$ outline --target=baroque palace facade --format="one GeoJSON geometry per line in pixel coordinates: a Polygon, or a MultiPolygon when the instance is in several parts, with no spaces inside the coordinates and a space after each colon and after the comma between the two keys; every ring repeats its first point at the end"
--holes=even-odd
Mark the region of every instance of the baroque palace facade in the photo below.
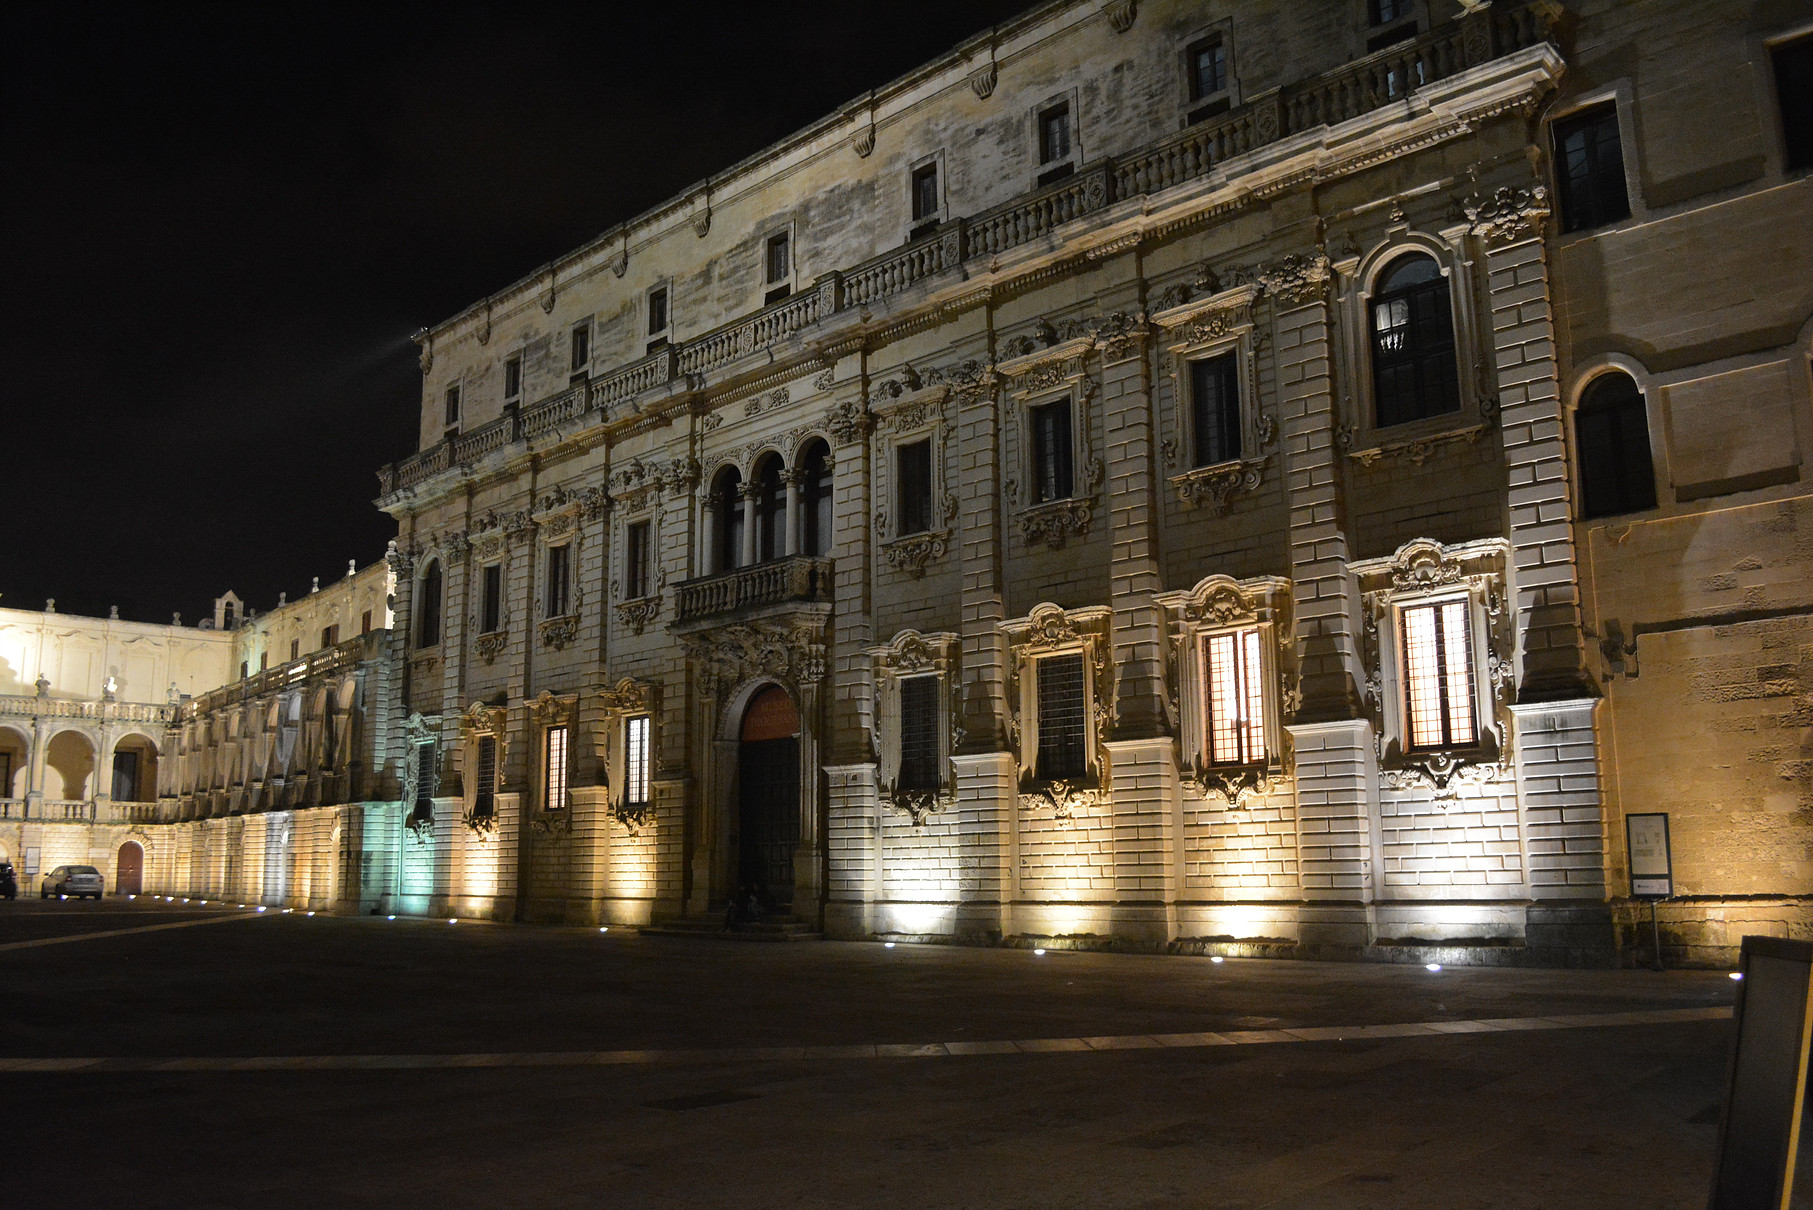
{"type": "Polygon", "coordinates": [[[1403,956],[1442,942],[1561,962],[1610,953],[1628,922],[1624,813],[1670,812],[1678,901],[1667,906],[1673,942],[1717,957],[1739,932],[1813,928],[1813,804],[1806,761],[1810,569],[1805,486],[1813,185],[1807,179],[1807,5],[1413,0],[1242,3],[1079,1],[1034,8],[421,334],[421,452],[382,471],[382,507],[398,518],[398,614],[410,624],[404,694],[418,733],[416,892],[437,910],[607,921],[714,921],[751,894],[828,934],[1403,956]]]}

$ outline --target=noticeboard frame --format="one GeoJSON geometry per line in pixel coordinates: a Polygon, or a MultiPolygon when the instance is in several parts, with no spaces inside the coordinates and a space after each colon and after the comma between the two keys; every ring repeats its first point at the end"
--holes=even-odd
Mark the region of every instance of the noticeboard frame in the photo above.
{"type": "Polygon", "coordinates": [[[1674,894],[1672,870],[1672,845],[1668,814],[1664,811],[1626,814],[1627,868],[1632,899],[1660,900],[1671,898],[1674,894]],[[1648,846],[1658,829],[1662,855],[1660,871],[1651,866],[1638,870],[1637,853],[1648,846]],[[1640,839],[1640,832],[1648,834],[1640,839]]]}
{"type": "Polygon", "coordinates": [[[1808,1074],[1809,1051],[1813,1051],[1813,943],[1760,936],[1745,936],[1740,949],[1740,979],[1726,1098],[1722,1111],[1708,1210],[1789,1210],[1808,1074]]]}

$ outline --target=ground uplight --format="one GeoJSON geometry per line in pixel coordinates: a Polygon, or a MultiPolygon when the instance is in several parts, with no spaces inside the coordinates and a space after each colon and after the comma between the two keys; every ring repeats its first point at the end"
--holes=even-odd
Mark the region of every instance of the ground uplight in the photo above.
{"type": "Polygon", "coordinates": [[[1035,948],[1033,952],[1035,956],[1043,956],[1046,954],[1046,950],[1042,948],[1035,948]]]}
{"type": "Polygon", "coordinates": [[[1437,973],[1441,971],[1443,967],[1438,963],[1430,963],[1426,965],[1425,969],[1433,973],[1437,973]]]}
{"type": "Polygon", "coordinates": [[[895,948],[896,943],[892,942],[884,943],[884,948],[895,948]]]}
{"type": "Polygon", "coordinates": [[[1732,980],[1737,981],[1741,981],[1745,978],[1742,972],[1730,972],[1728,977],[1732,980]]]}
{"type": "Polygon", "coordinates": [[[1220,955],[1211,956],[1210,961],[1215,964],[1220,964],[1225,961],[1224,957],[1220,955]]]}

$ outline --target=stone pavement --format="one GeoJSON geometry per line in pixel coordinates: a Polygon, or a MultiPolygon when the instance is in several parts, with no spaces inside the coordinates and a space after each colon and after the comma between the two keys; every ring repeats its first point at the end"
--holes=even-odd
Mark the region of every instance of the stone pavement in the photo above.
{"type": "Polygon", "coordinates": [[[1731,982],[1718,972],[1429,970],[1419,968],[851,944],[739,946],[584,930],[321,917],[145,902],[0,904],[0,1079],[8,1108],[0,1187],[22,1199],[150,1206],[1149,1207],[1701,1207],[1705,1198],[1730,1035],[1731,982]]]}

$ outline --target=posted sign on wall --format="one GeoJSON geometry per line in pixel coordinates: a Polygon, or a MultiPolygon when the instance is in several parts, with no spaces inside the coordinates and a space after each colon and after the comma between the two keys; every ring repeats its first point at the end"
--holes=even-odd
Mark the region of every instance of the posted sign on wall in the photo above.
{"type": "Polygon", "coordinates": [[[1667,898],[1673,895],[1668,819],[1665,812],[1626,815],[1631,893],[1632,898],[1667,898]]]}

